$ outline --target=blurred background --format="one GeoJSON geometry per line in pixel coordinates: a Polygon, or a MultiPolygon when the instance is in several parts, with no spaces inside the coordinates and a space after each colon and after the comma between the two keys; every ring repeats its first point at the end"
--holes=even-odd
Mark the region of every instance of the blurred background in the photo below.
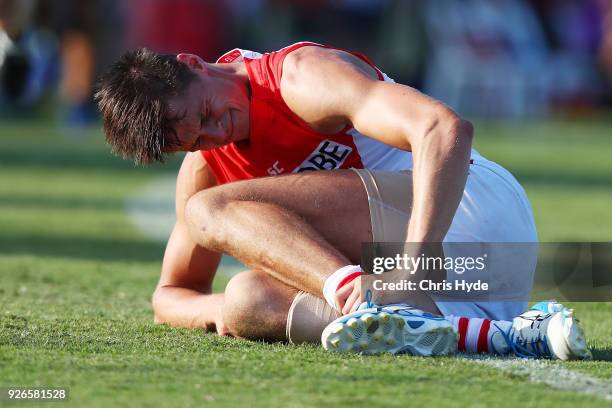
{"type": "Polygon", "coordinates": [[[132,164],[111,156],[105,146],[92,96],[97,76],[127,50],[143,46],[162,53],[192,52],[211,62],[230,48],[242,48],[261,52],[272,51],[298,41],[310,40],[362,52],[393,78],[440,99],[476,124],[475,148],[512,171],[529,192],[542,240],[612,240],[612,218],[607,211],[612,200],[612,135],[610,131],[612,99],[612,0],[130,0],[0,0],[0,194],[1,252],[29,254],[38,251],[81,257],[88,253],[94,258],[110,252],[132,254],[147,250],[146,259],[159,261],[173,218],[173,183],[181,157],[174,158],[168,165],[134,169],[132,164]],[[126,234],[136,247],[120,243],[119,235],[126,234]],[[81,214],[80,222],[68,222],[81,214]]]}
{"type": "Polygon", "coordinates": [[[96,76],[126,50],[144,46],[163,53],[193,52],[212,62],[224,51],[237,47],[259,51],[271,51],[298,41],[308,40],[356,50],[368,55],[390,76],[442,100],[464,115],[476,117],[522,119],[556,114],[587,115],[612,104],[612,0],[469,0],[455,1],[433,0],[134,0],[1,0],[0,5],[0,62],[2,73],[0,104],[4,115],[37,114],[44,110],[69,127],[76,127],[98,120],[90,98],[96,76]]]}

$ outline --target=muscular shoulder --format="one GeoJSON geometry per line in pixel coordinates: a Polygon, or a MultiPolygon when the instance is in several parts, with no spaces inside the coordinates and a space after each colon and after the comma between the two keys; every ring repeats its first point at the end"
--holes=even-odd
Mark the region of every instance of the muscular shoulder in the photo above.
{"type": "Polygon", "coordinates": [[[281,95],[289,108],[313,128],[324,133],[332,133],[340,129],[347,124],[347,112],[358,97],[359,91],[364,89],[367,83],[377,80],[377,73],[370,65],[356,56],[342,50],[332,49],[315,46],[306,46],[298,49],[287,55],[283,64],[283,75],[281,81],[281,95]]]}
{"type": "Polygon", "coordinates": [[[317,46],[305,46],[294,51],[288,54],[283,63],[283,81],[290,85],[314,78],[321,80],[320,74],[327,73],[331,70],[345,73],[352,72],[359,73],[367,77],[375,80],[378,78],[376,70],[360,58],[348,52],[342,50],[317,46]]]}

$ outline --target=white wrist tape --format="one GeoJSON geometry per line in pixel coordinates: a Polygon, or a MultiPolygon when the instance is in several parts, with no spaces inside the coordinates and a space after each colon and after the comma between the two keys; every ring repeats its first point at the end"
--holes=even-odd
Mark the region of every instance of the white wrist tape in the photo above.
{"type": "Polygon", "coordinates": [[[363,269],[358,265],[349,265],[339,269],[327,278],[324,284],[323,293],[324,298],[331,307],[335,309],[337,308],[335,301],[335,294],[339,287],[340,283],[344,280],[351,275],[356,274],[363,274],[363,269]]]}

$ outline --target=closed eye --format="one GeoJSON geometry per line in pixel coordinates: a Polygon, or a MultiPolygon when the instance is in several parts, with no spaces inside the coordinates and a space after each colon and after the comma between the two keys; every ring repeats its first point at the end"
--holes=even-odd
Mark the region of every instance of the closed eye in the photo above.
{"type": "Polygon", "coordinates": [[[206,108],[205,112],[202,116],[201,114],[200,122],[200,126],[203,127],[204,127],[207,121],[209,116],[210,116],[210,112],[209,105],[207,105],[206,108]]]}

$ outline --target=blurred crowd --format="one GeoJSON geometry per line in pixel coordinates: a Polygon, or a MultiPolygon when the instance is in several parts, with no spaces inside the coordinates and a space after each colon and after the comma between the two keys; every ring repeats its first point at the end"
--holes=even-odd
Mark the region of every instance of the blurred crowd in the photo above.
{"type": "Polygon", "coordinates": [[[66,125],[78,127],[97,120],[92,94],[97,75],[126,50],[143,46],[162,53],[193,52],[212,62],[224,51],[237,47],[263,52],[271,51],[298,41],[309,40],[359,51],[369,56],[390,76],[440,99],[461,113],[472,117],[521,118],[557,113],[584,114],[612,105],[612,0],[224,0],[0,0],[0,116],[37,113],[46,106],[66,125]]]}

